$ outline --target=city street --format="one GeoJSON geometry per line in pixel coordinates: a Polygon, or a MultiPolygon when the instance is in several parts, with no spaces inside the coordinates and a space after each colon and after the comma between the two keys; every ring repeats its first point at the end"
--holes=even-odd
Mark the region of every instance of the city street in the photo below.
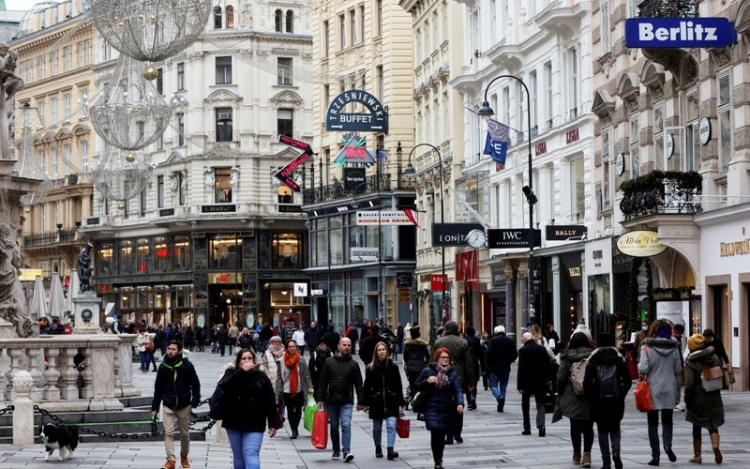
{"type": "MultiPolygon", "coordinates": [[[[479,410],[465,414],[464,444],[446,447],[445,464],[447,468],[470,467],[474,469],[497,468],[572,468],[568,419],[554,424],[547,423],[547,437],[521,436],[520,396],[515,392],[510,392],[505,414],[497,414],[491,392],[482,390],[480,382],[479,410]]],[[[0,468],[61,468],[112,469],[159,468],[164,461],[164,449],[161,443],[128,442],[88,444],[81,445],[72,460],[63,462],[51,461],[45,464],[42,445],[21,450],[8,445],[0,445],[0,468]]],[[[392,462],[375,458],[371,435],[371,422],[363,412],[356,412],[353,421],[352,449],[356,459],[349,466],[361,468],[392,467],[432,468],[428,433],[421,422],[412,421],[411,438],[397,441],[396,449],[400,454],[399,460],[392,462]]],[[[333,468],[345,464],[340,461],[332,461],[330,449],[321,451],[314,449],[307,438],[308,432],[300,427],[300,439],[290,440],[287,431],[282,431],[273,439],[265,438],[261,457],[263,469],[333,468]]],[[[724,462],[722,468],[748,468],[746,458],[750,451],[746,444],[747,421],[750,417],[750,395],[746,393],[723,394],[727,422],[721,429],[724,462]]],[[[626,468],[645,467],[650,458],[645,416],[635,411],[633,400],[629,397],[623,428],[622,454],[626,468]]],[[[194,468],[231,468],[231,452],[228,443],[218,443],[213,430],[206,442],[192,443],[190,457],[194,468]]],[[[203,398],[210,396],[221,366],[232,359],[228,356],[223,358],[209,352],[191,354],[203,386],[203,398]]],[[[687,462],[692,449],[690,426],[684,420],[684,413],[676,413],[674,447],[679,462],[673,464],[663,459],[661,466],[679,468],[695,467],[687,462]]],[[[155,373],[141,374],[134,362],[134,379],[144,395],[150,394],[155,373]]],[[[704,464],[714,465],[707,437],[704,441],[704,464]]],[[[602,464],[595,441],[592,467],[598,468],[602,464]]],[[[514,389],[515,379],[513,375],[511,382],[514,389]]]]}

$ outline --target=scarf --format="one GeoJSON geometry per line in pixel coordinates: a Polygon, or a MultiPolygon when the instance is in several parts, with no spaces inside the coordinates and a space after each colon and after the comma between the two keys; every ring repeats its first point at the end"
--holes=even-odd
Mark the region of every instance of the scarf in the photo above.
{"type": "Polygon", "coordinates": [[[439,389],[449,386],[450,382],[447,376],[450,370],[450,366],[446,366],[444,367],[439,364],[436,364],[436,368],[438,372],[436,376],[435,387],[439,389]]]}
{"type": "Polygon", "coordinates": [[[271,344],[268,349],[275,358],[277,359],[281,358],[281,356],[285,354],[285,350],[283,345],[281,344],[271,344]]]}
{"type": "Polygon", "coordinates": [[[294,355],[290,355],[288,351],[284,355],[284,362],[286,366],[289,370],[290,378],[290,392],[293,398],[297,395],[298,383],[298,367],[297,365],[300,358],[300,353],[295,353],[294,355]]]}

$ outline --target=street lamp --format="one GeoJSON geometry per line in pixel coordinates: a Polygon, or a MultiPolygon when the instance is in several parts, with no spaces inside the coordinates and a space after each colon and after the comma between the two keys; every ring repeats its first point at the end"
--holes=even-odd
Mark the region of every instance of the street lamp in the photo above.
{"type": "MultiPolygon", "coordinates": [[[[408,174],[413,174],[416,172],[411,162],[412,155],[417,148],[424,146],[429,147],[438,154],[438,162],[440,181],[440,194],[441,192],[440,209],[441,225],[445,225],[444,214],[443,173],[442,157],[439,149],[433,145],[428,143],[421,143],[414,146],[410,152],[408,158],[408,163],[405,172],[408,174]]],[[[441,246],[442,266],[442,274],[441,283],[442,287],[441,306],[441,310],[444,318],[446,310],[448,313],[449,318],[450,316],[450,302],[446,301],[446,285],[447,283],[445,261],[445,246],[441,246]]]]}
{"type": "Polygon", "coordinates": [[[484,100],[481,109],[477,112],[480,117],[488,118],[495,115],[488,101],[488,93],[490,88],[493,83],[501,79],[508,78],[515,80],[522,86],[526,94],[527,101],[528,133],[528,175],[529,181],[528,186],[523,186],[523,191],[529,206],[529,228],[528,237],[529,259],[528,269],[529,273],[528,278],[528,308],[530,317],[534,317],[534,297],[533,293],[534,271],[534,240],[533,207],[538,201],[536,196],[533,191],[532,143],[531,140],[531,105],[530,94],[528,88],[521,78],[511,75],[505,74],[497,77],[490,81],[485,89],[484,100]]]}

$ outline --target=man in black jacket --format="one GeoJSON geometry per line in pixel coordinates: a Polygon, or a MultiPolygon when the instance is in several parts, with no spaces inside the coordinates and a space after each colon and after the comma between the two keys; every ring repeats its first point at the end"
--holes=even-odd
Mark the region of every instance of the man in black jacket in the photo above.
{"type": "Polygon", "coordinates": [[[488,342],[486,354],[487,365],[490,373],[490,387],[493,394],[497,401],[497,412],[503,412],[506,396],[506,392],[510,374],[511,364],[515,361],[518,356],[518,352],[515,342],[510,338],[506,336],[504,326],[500,325],[494,328],[495,336],[488,342]]]}
{"type": "Polygon", "coordinates": [[[319,341],[323,337],[323,333],[320,329],[315,321],[312,321],[309,326],[305,332],[305,343],[309,345],[310,359],[314,358],[314,350],[319,341]]]}
{"type": "Polygon", "coordinates": [[[199,406],[200,400],[200,383],[193,365],[182,353],[182,344],[177,341],[170,341],[167,347],[167,354],[157,372],[151,410],[152,417],[156,416],[163,402],[162,418],[165,431],[165,443],[167,459],[161,469],[175,469],[174,438],[175,422],[179,427],[181,450],[181,467],[186,469],[191,467],[188,458],[190,438],[189,434],[190,410],[199,406]]]}
{"type": "Polygon", "coordinates": [[[339,459],[341,455],[339,424],[342,430],[344,461],[348,463],[355,458],[350,452],[351,434],[351,419],[354,402],[353,389],[357,396],[357,410],[361,410],[365,407],[359,403],[364,403],[362,392],[362,377],[359,365],[353,358],[351,354],[351,340],[345,337],[340,339],[338,346],[338,353],[326,361],[319,379],[319,388],[317,392],[319,400],[318,405],[322,407],[325,403],[325,410],[329,413],[330,430],[333,452],[332,459],[339,459]]]}
{"type": "Polygon", "coordinates": [[[386,343],[386,346],[390,346],[387,342],[380,334],[380,330],[378,324],[371,327],[372,333],[373,334],[361,341],[359,355],[366,367],[372,360],[377,343],[382,342],[386,343]]]}
{"type": "Polygon", "coordinates": [[[536,343],[531,333],[527,332],[522,337],[524,345],[518,352],[519,362],[517,381],[517,388],[522,394],[523,431],[521,435],[531,435],[529,414],[530,398],[534,396],[536,404],[536,423],[540,437],[546,436],[545,419],[545,405],[546,387],[550,371],[551,362],[546,348],[536,343]]]}

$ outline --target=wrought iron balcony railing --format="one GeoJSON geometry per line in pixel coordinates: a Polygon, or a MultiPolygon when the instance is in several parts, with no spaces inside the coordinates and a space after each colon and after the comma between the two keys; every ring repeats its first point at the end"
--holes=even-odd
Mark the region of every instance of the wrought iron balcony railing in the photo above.
{"type": "Polygon", "coordinates": [[[339,182],[329,185],[305,190],[303,199],[305,205],[325,202],[354,197],[381,192],[389,192],[391,189],[391,174],[381,174],[378,181],[378,176],[366,176],[365,181],[353,190],[345,190],[343,183],[339,182]]]}
{"type": "Polygon", "coordinates": [[[62,230],[51,232],[29,234],[24,236],[23,241],[24,247],[38,247],[58,244],[75,242],[77,237],[78,229],[74,228],[72,229],[62,230]]]}
{"type": "Polygon", "coordinates": [[[623,197],[620,207],[627,221],[633,219],[656,214],[693,214],[702,212],[701,198],[702,188],[702,177],[696,172],[673,172],[653,171],[647,175],[625,182],[621,186],[623,197]]]}
{"type": "Polygon", "coordinates": [[[698,0],[644,0],[638,5],[640,18],[693,18],[698,16],[698,8],[697,6],[698,0]]]}

